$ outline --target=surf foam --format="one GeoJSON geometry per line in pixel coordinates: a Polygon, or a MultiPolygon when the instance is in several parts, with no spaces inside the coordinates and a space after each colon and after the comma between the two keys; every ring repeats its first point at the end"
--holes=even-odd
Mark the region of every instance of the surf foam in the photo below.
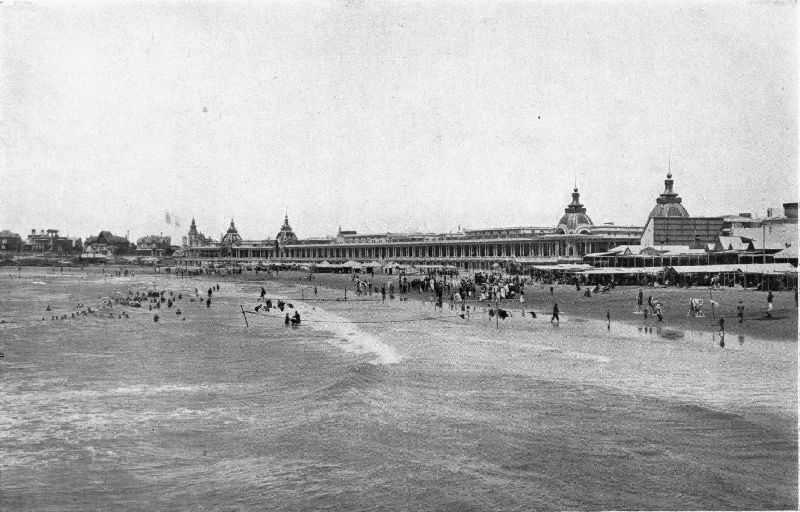
{"type": "MultiPolygon", "coordinates": [[[[395,364],[400,362],[402,358],[394,349],[373,336],[360,330],[355,323],[341,316],[317,306],[312,311],[306,304],[302,304],[303,324],[310,326],[316,330],[323,330],[331,333],[335,337],[329,343],[346,352],[358,354],[373,354],[377,356],[373,363],[378,364],[395,364]]],[[[295,306],[300,305],[295,301],[295,306]]]]}

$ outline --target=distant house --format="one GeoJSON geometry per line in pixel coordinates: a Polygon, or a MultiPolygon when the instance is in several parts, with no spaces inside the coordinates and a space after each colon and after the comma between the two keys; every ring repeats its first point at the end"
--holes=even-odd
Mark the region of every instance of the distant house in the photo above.
{"type": "Polygon", "coordinates": [[[136,243],[136,254],[143,256],[161,256],[170,255],[173,251],[171,247],[171,237],[160,235],[149,235],[138,239],[136,243]]]}
{"type": "Polygon", "coordinates": [[[105,230],[100,232],[98,236],[87,237],[84,245],[87,252],[106,254],[113,255],[127,253],[131,248],[131,244],[127,238],[114,235],[109,231],[105,230]]]}
{"type": "Polygon", "coordinates": [[[35,253],[48,253],[67,254],[75,252],[80,249],[80,239],[60,236],[58,229],[42,229],[38,232],[33,228],[22,246],[23,251],[35,253]]]}
{"type": "Polygon", "coordinates": [[[23,246],[23,242],[21,236],[8,230],[2,230],[0,233],[0,251],[12,251],[17,252],[21,251],[23,246]]]}

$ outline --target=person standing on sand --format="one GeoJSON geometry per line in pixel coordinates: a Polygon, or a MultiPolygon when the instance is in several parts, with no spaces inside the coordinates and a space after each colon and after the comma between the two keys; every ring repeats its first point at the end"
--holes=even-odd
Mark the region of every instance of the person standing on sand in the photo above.
{"type": "Polygon", "coordinates": [[[720,317],[719,322],[719,331],[722,336],[724,336],[725,332],[725,321],[724,317],[720,317]]]}
{"type": "Polygon", "coordinates": [[[744,311],[745,308],[742,300],[740,300],[737,306],[737,311],[738,321],[739,323],[743,323],[743,319],[744,311]]]}
{"type": "Polygon", "coordinates": [[[640,288],[638,292],[637,305],[637,312],[641,312],[643,308],[643,290],[640,288]]]}
{"type": "Polygon", "coordinates": [[[560,324],[559,312],[559,308],[557,303],[555,303],[553,307],[553,308],[552,316],[551,321],[552,324],[554,320],[557,324],[560,324]]]}
{"type": "Polygon", "coordinates": [[[767,301],[767,312],[766,316],[769,318],[772,318],[773,302],[774,296],[771,290],[768,292],[767,301]]]}
{"type": "Polygon", "coordinates": [[[550,286],[550,292],[551,296],[553,295],[554,291],[554,287],[552,286],[550,286]]]}

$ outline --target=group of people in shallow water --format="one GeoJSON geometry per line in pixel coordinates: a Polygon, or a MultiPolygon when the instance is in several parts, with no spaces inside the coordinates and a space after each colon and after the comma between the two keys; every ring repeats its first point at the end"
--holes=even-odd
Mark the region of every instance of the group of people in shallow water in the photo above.
{"type": "MultiPolygon", "coordinates": [[[[159,311],[163,308],[170,309],[175,308],[175,314],[182,317],[182,321],[186,320],[185,314],[178,305],[178,301],[184,300],[184,292],[166,289],[161,291],[155,290],[128,290],[127,295],[122,295],[117,292],[117,296],[112,298],[102,298],[102,302],[87,307],[82,303],[78,303],[75,307],[76,311],[58,315],[51,315],[51,320],[64,320],[93,315],[100,317],[114,318],[114,311],[108,311],[120,306],[130,308],[143,309],[146,303],[149,311],[159,311]]],[[[211,308],[211,296],[215,290],[220,291],[220,285],[218,284],[208,289],[205,304],[207,308],[211,308]]],[[[189,297],[189,302],[203,302],[198,289],[194,288],[194,297],[189,297]]],[[[116,315],[118,319],[130,318],[128,311],[124,309],[116,315]]],[[[153,322],[158,322],[161,316],[156,312],[153,317],[153,322]]],[[[49,304],[45,310],[50,313],[54,308],[49,304]]]]}
{"type": "MultiPolygon", "coordinates": [[[[271,298],[266,297],[267,291],[262,285],[259,299],[258,300],[259,304],[257,304],[252,312],[257,314],[260,312],[269,313],[274,308],[282,312],[288,308],[294,309],[294,304],[279,299],[274,302],[271,298]]],[[[284,320],[285,325],[298,326],[301,322],[301,317],[299,312],[296,309],[292,317],[287,311],[284,320]]]]}

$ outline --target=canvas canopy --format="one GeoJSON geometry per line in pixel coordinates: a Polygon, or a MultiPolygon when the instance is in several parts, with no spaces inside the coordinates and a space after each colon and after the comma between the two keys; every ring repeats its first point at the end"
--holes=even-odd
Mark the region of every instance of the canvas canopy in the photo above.
{"type": "Polygon", "coordinates": [[[788,263],[753,263],[751,264],[732,264],[710,265],[677,266],[669,267],[669,269],[679,274],[722,273],[734,273],[738,272],[754,274],[779,274],[796,273],[797,269],[788,263]]]}
{"type": "Polygon", "coordinates": [[[661,267],[604,267],[602,268],[594,268],[582,271],[581,274],[586,275],[620,275],[643,274],[651,275],[661,273],[664,269],[661,267]]]}
{"type": "Polygon", "coordinates": [[[532,268],[537,270],[546,271],[555,271],[576,272],[590,269],[595,268],[590,265],[586,264],[570,264],[565,264],[549,265],[545,265],[533,266],[532,268]]]}

